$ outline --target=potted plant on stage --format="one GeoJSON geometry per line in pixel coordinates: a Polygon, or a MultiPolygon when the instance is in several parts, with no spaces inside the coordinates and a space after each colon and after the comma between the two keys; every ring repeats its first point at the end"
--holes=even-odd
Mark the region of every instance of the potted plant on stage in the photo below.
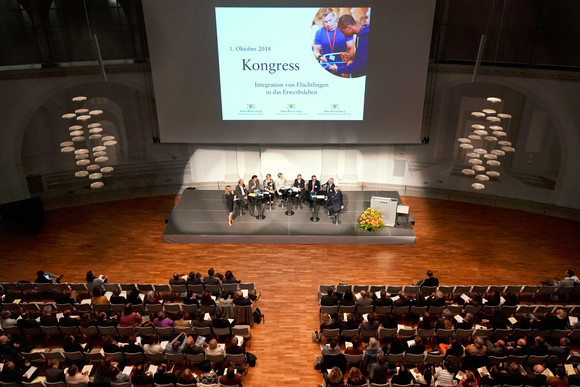
{"type": "Polygon", "coordinates": [[[362,228],[364,233],[368,231],[371,232],[376,231],[380,229],[386,227],[381,217],[381,211],[370,208],[367,208],[360,216],[357,224],[355,228],[362,228]]]}

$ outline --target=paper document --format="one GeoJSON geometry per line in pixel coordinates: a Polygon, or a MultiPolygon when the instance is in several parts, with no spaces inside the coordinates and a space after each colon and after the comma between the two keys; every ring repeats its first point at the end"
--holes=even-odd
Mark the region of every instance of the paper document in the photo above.
{"type": "Polygon", "coordinates": [[[91,372],[93,368],[93,365],[88,364],[90,365],[86,365],[82,368],[81,373],[86,373],[86,375],[90,375],[91,372]]]}
{"type": "Polygon", "coordinates": [[[34,372],[36,372],[37,368],[38,367],[32,366],[25,372],[23,376],[24,378],[29,379],[33,376],[34,372]]]}
{"type": "Polygon", "coordinates": [[[477,370],[481,377],[485,377],[483,376],[489,375],[488,369],[484,366],[477,369],[477,370]]]}
{"type": "Polygon", "coordinates": [[[132,372],[133,368],[132,366],[125,366],[122,373],[130,376],[132,372]]]}
{"type": "Polygon", "coordinates": [[[242,347],[241,346],[243,345],[244,341],[244,340],[243,336],[236,335],[235,337],[238,339],[238,346],[242,347]]]}

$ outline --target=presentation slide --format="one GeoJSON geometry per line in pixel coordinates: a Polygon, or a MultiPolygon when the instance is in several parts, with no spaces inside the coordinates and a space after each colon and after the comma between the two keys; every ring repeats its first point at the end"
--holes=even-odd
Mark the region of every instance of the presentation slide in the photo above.
{"type": "Polygon", "coordinates": [[[188,143],[210,146],[234,145],[287,146],[410,144],[421,142],[435,0],[368,0],[364,2],[347,0],[318,0],[142,0],[153,83],[148,91],[154,94],[160,141],[164,143],[188,143]]]}
{"type": "MultiPolygon", "coordinates": [[[[222,113],[223,120],[362,120],[364,115],[367,50],[369,35],[370,8],[348,10],[353,13],[363,15],[364,24],[355,37],[348,28],[342,28],[349,36],[345,36],[338,24],[340,15],[332,8],[285,8],[215,7],[222,113]]],[[[342,18],[354,19],[350,13],[342,18]]],[[[359,23],[351,24],[359,29],[359,23]]]]}

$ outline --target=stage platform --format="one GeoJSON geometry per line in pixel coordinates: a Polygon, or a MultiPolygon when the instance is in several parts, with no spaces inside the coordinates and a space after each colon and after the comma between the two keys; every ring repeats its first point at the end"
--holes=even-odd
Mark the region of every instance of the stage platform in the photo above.
{"type": "Polygon", "coordinates": [[[332,224],[332,220],[328,218],[325,209],[320,207],[318,223],[310,221],[312,214],[307,202],[303,203],[303,208],[294,207],[295,214],[291,216],[285,215],[286,207],[279,207],[280,201],[276,201],[271,210],[268,205],[264,211],[265,219],[259,220],[247,213],[241,217],[237,211],[234,216],[235,222],[233,227],[229,227],[227,221],[227,210],[223,191],[187,189],[183,192],[177,206],[170,212],[167,225],[163,233],[164,243],[189,244],[199,243],[216,244],[321,244],[346,245],[406,245],[415,243],[415,234],[413,228],[414,221],[411,212],[408,217],[398,216],[396,227],[386,227],[376,232],[363,234],[361,229],[355,229],[355,225],[361,213],[370,206],[371,196],[377,196],[401,199],[396,191],[343,191],[344,209],[339,219],[339,224],[332,224]]]}

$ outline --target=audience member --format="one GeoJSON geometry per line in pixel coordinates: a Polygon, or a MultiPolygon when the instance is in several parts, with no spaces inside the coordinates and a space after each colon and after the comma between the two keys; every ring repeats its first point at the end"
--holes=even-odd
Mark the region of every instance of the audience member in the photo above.
{"type": "Polygon", "coordinates": [[[67,373],[65,377],[67,383],[88,383],[89,381],[89,377],[87,372],[82,373],[78,369],[77,365],[74,362],[68,369],[67,373]]]}

